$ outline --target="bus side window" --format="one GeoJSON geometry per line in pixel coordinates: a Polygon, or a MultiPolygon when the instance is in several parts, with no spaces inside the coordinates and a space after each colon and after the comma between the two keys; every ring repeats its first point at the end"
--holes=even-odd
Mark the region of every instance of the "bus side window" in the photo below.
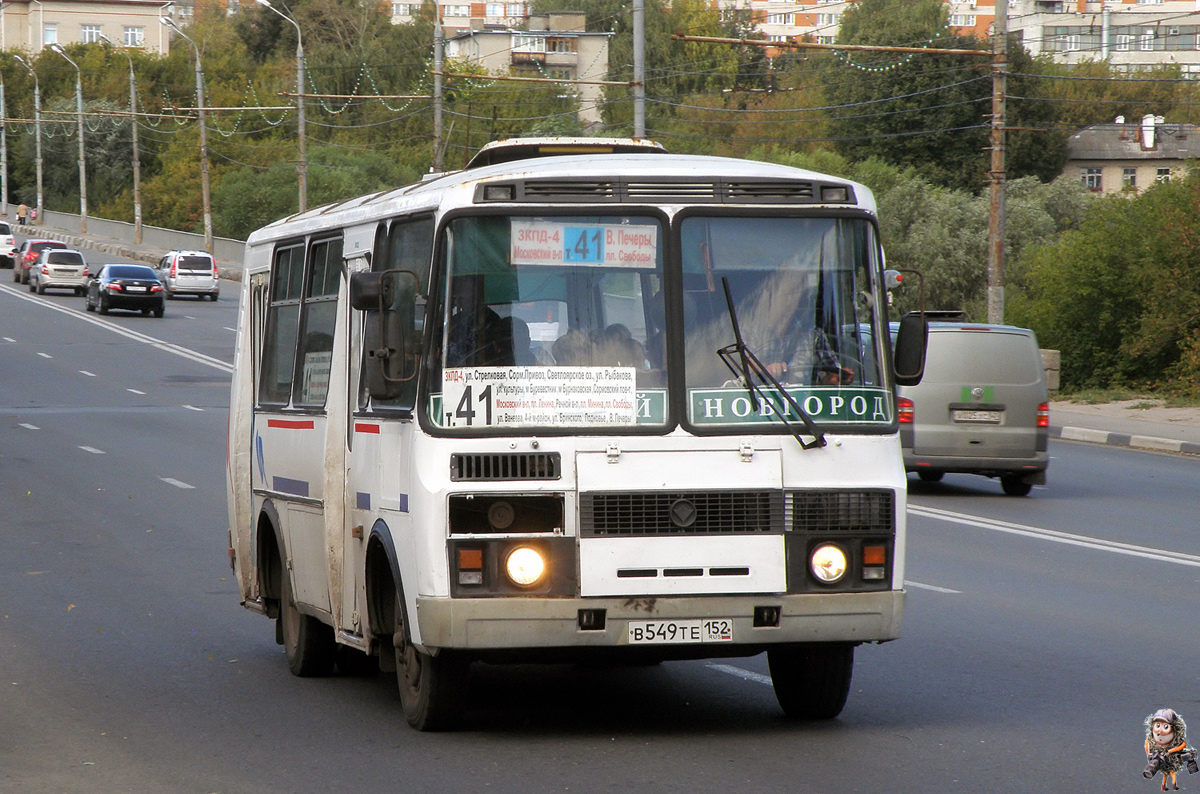
{"type": "Polygon", "coordinates": [[[309,251],[309,279],[301,315],[301,331],[299,337],[299,369],[293,399],[296,406],[322,407],[328,394],[337,307],[337,298],[341,275],[342,243],[340,237],[313,242],[309,251]]]}
{"type": "Polygon", "coordinates": [[[278,248],[274,256],[263,348],[259,387],[259,402],[265,404],[287,405],[291,394],[295,365],[295,358],[303,280],[304,246],[301,244],[278,248]]]}

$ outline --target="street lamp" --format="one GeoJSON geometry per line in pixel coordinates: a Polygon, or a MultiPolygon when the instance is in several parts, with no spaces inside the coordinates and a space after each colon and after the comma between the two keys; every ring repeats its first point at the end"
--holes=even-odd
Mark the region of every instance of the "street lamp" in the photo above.
{"type": "Polygon", "coordinates": [[[204,224],[205,248],[211,255],[213,251],[213,240],[210,195],[209,168],[203,79],[199,48],[194,41],[181,30],[170,17],[159,17],[160,23],[172,29],[190,44],[195,54],[195,75],[200,137],[200,162],[202,197],[202,207],[204,224]]]}
{"type": "Polygon", "coordinates": [[[83,106],[81,82],[81,71],[79,67],[66,53],[59,43],[51,43],[48,48],[61,56],[74,67],[77,73],[76,87],[77,125],[79,144],[79,153],[78,158],[79,170],[81,233],[87,234],[87,196],[86,165],[83,106]]]}
{"type": "Polygon", "coordinates": [[[290,16],[280,11],[270,4],[270,0],[255,0],[258,4],[267,8],[288,22],[295,28],[297,35],[296,59],[297,63],[297,93],[296,100],[298,112],[298,162],[297,166],[298,182],[298,212],[305,212],[307,208],[307,171],[306,148],[306,131],[304,59],[301,30],[297,22],[290,16]]]}
{"type": "Polygon", "coordinates": [[[139,138],[137,112],[137,102],[135,73],[132,58],[124,48],[117,48],[115,44],[101,33],[100,39],[124,55],[129,63],[130,115],[132,141],[133,197],[135,244],[142,244],[142,212],[141,199],[139,138]]]}
{"type": "Polygon", "coordinates": [[[32,75],[35,84],[34,93],[35,125],[35,157],[36,179],[36,214],[39,221],[43,218],[43,169],[41,121],[40,89],[37,74],[29,64],[18,55],[13,55],[14,59],[24,67],[32,75]]]}

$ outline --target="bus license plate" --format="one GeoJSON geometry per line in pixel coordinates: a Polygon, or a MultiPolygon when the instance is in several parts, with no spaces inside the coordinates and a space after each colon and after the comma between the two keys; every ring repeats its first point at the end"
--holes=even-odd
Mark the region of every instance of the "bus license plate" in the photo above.
{"type": "Polygon", "coordinates": [[[629,621],[627,633],[629,644],[676,644],[722,642],[733,642],[733,630],[732,621],[728,619],[695,619],[674,621],[629,621]]]}
{"type": "Polygon", "coordinates": [[[999,423],[1001,420],[1001,411],[977,410],[954,410],[952,419],[956,422],[991,423],[999,423]]]}

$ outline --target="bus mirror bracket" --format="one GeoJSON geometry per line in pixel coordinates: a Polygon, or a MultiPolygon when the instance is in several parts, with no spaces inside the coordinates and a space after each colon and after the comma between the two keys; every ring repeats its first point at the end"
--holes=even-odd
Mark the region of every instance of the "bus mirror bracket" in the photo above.
{"type": "Polygon", "coordinates": [[[389,271],[352,273],[350,288],[352,308],[365,312],[363,342],[366,353],[365,372],[368,392],[374,399],[393,399],[401,395],[404,384],[416,378],[421,333],[419,329],[418,307],[425,303],[419,293],[419,281],[415,272],[404,270],[389,271]]]}
{"type": "Polygon", "coordinates": [[[893,370],[896,384],[900,386],[915,386],[922,380],[925,365],[928,335],[928,324],[925,311],[925,296],[923,276],[918,270],[904,269],[896,272],[911,273],[917,276],[920,285],[919,310],[906,313],[900,320],[893,358],[893,370]]]}

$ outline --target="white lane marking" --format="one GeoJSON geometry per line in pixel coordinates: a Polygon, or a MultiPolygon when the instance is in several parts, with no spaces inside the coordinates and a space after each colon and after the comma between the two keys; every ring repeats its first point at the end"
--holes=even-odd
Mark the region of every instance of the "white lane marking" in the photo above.
{"type": "Polygon", "coordinates": [[[942,593],[949,594],[961,594],[962,591],[921,583],[910,580],[905,580],[904,585],[908,587],[942,593]]]}
{"type": "Polygon", "coordinates": [[[16,340],[12,338],[8,337],[3,337],[3,340],[10,343],[15,343],[16,340]]]}
{"type": "Polygon", "coordinates": [[[718,663],[705,663],[707,668],[743,679],[749,681],[767,685],[772,685],[772,680],[769,676],[745,670],[735,666],[718,663]]]}
{"type": "Polygon", "coordinates": [[[50,355],[43,352],[38,352],[37,355],[46,359],[51,359],[54,358],[50,355]]]}
{"type": "Polygon", "coordinates": [[[96,377],[96,374],[85,370],[80,370],[80,373],[86,375],[84,376],[92,377],[96,377]]]}
{"type": "Polygon", "coordinates": [[[131,393],[138,395],[142,395],[142,396],[146,395],[146,392],[131,388],[127,388],[126,390],[131,393]]]}
{"type": "MultiPolygon", "coordinates": [[[[122,336],[151,346],[158,349],[228,373],[233,373],[233,365],[194,350],[127,329],[108,321],[85,314],[81,309],[69,309],[31,296],[6,286],[0,286],[7,293],[19,299],[29,301],[47,309],[54,310],[105,329],[122,336]]],[[[38,353],[47,358],[51,358],[48,354],[38,353]]]]}
{"type": "Polygon", "coordinates": [[[188,404],[184,404],[182,407],[189,410],[200,412],[204,412],[204,409],[188,404]]]}
{"type": "Polygon", "coordinates": [[[235,328],[229,327],[227,326],[222,328],[224,328],[224,330],[230,331],[236,333],[237,329],[235,328]]]}
{"type": "Polygon", "coordinates": [[[194,489],[196,487],[173,478],[161,477],[160,480],[176,487],[183,489],[194,489]]]}
{"type": "Polygon", "coordinates": [[[909,504],[908,513],[924,517],[1043,540],[1130,556],[1178,564],[1193,567],[1200,567],[1200,556],[1112,541],[1026,525],[990,519],[972,515],[909,504]]]}
{"type": "Polygon", "coordinates": [[[31,430],[40,430],[40,427],[27,423],[20,423],[19,426],[31,430]]]}
{"type": "Polygon", "coordinates": [[[93,454],[107,454],[103,451],[89,446],[79,446],[80,449],[93,454]]]}

